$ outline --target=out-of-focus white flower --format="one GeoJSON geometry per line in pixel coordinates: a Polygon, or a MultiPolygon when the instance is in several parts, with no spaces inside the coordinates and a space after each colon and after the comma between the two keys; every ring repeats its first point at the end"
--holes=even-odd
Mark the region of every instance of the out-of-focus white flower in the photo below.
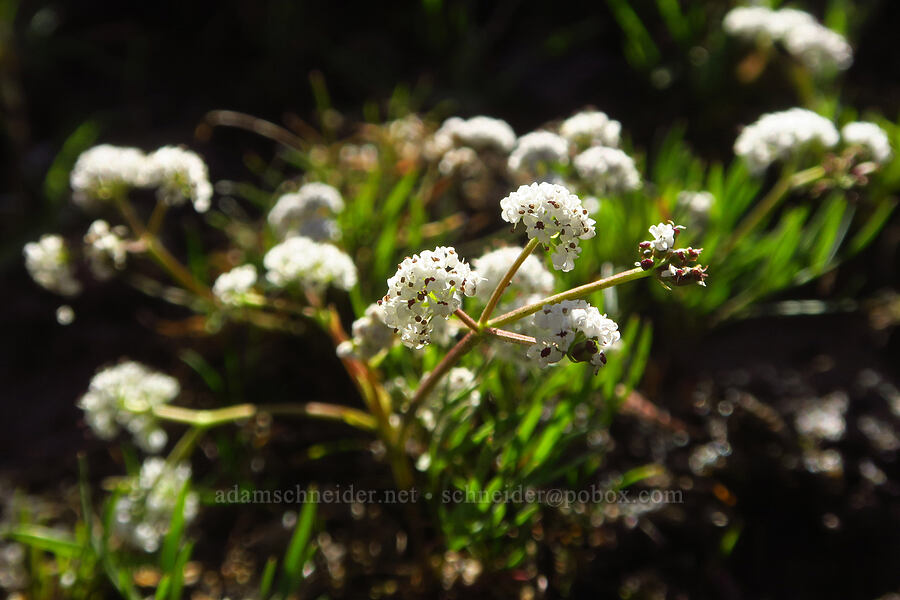
{"type": "MultiPolygon", "coordinates": [[[[506,247],[491,251],[473,260],[473,270],[481,279],[477,295],[478,299],[483,302],[487,302],[494,290],[509,268],[521,253],[522,247],[506,247]]],[[[554,278],[551,272],[533,255],[529,255],[521,265],[512,280],[509,289],[516,292],[516,302],[527,303],[535,296],[545,297],[552,292],[554,284],[554,278]]]]}
{"type": "Polygon", "coordinates": [[[74,322],[75,318],[75,313],[71,306],[67,305],[62,305],[57,308],[56,317],[58,324],[65,326],[69,325],[74,322]]]}
{"type": "Polygon", "coordinates": [[[691,213],[698,217],[706,215],[715,201],[715,197],[708,191],[683,191],[678,194],[677,201],[678,205],[686,207],[691,213]]]}
{"type": "MultiPolygon", "coordinates": [[[[152,457],[145,460],[138,476],[130,478],[124,486],[123,495],[116,500],[114,507],[116,531],[131,545],[149,553],[158,550],[162,539],[168,532],[180,494],[189,481],[192,471],[188,464],[170,465],[160,458],[152,457]]],[[[189,491],[185,496],[183,515],[185,522],[189,523],[196,517],[199,501],[197,494],[189,491]]]]}
{"type": "Polygon", "coordinates": [[[848,406],[848,397],[842,393],[836,393],[823,398],[812,398],[802,402],[795,416],[795,426],[800,434],[819,440],[837,441],[844,435],[846,424],[844,416],[848,406]]]}
{"type": "Polygon", "coordinates": [[[453,247],[439,247],[432,251],[425,251],[404,259],[395,275],[388,279],[388,292],[379,303],[384,311],[384,322],[398,333],[406,346],[416,348],[429,344],[435,316],[446,319],[455,311],[461,307],[462,295],[471,296],[476,293],[477,276],[471,273],[469,265],[459,258],[453,247]]]}
{"type": "Polygon", "coordinates": [[[341,234],[333,217],[344,209],[344,203],[340,194],[336,188],[324,183],[315,182],[303,185],[297,192],[282,195],[268,214],[268,222],[277,235],[283,239],[292,235],[298,235],[318,241],[337,239],[341,234]]]}
{"type": "Polygon", "coordinates": [[[147,157],[140,149],[103,144],[91,148],[80,154],[70,174],[70,185],[73,191],[73,201],[81,207],[89,207],[93,201],[110,199],[115,192],[132,187],[139,187],[145,184],[145,173],[147,157]]]}
{"type": "Polygon", "coordinates": [[[765,114],[755,123],[744,128],[738,137],[734,145],[735,154],[744,158],[752,172],[763,172],[773,161],[786,159],[805,149],[816,145],[827,148],[835,146],[839,140],[838,131],[829,120],[809,110],[797,108],[784,111],[765,114]]]}
{"type": "Polygon", "coordinates": [[[123,238],[127,233],[127,228],[122,226],[112,227],[104,220],[96,220],[90,226],[84,237],[85,249],[85,255],[88,260],[89,267],[94,276],[101,281],[110,279],[116,271],[124,268],[127,260],[127,246],[123,238]]]}
{"type": "Polygon", "coordinates": [[[583,147],[598,145],[615,148],[620,145],[621,123],[610,119],[605,113],[598,111],[583,111],[565,120],[560,127],[560,134],[572,144],[583,147]]]}
{"type": "Polygon", "coordinates": [[[353,356],[363,360],[369,360],[382,351],[390,348],[396,340],[393,329],[385,324],[384,311],[383,307],[375,303],[367,307],[364,315],[352,323],[352,339],[340,344],[337,349],[339,357],[353,356]]]}
{"type": "Polygon", "coordinates": [[[74,296],[81,292],[82,287],[80,282],[75,278],[74,267],[64,240],[60,235],[45,234],[36,242],[27,243],[23,249],[26,269],[34,281],[45,289],[64,296],[74,296]]]}
{"type": "Polygon", "coordinates": [[[853,50],[842,35],[814,22],[791,28],[784,37],[784,44],[788,51],[811,70],[817,72],[828,69],[845,70],[851,66],[853,59],[853,50]]]}
{"type": "Polygon", "coordinates": [[[518,139],[515,148],[510,155],[508,161],[508,169],[514,173],[533,175],[538,174],[538,165],[567,164],[569,160],[569,142],[564,138],[549,131],[536,131],[524,135],[518,139]]]}
{"type": "Polygon", "coordinates": [[[153,407],[169,403],[179,394],[180,387],[176,379],[152,370],[137,362],[125,362],[100,371],[92,378],[88,390],[78,402],[78,407],[85,411],[85,420],[98,437],[111,440],[121,428],[125,428],[133,435],[135,443],[145,451],[151,453],[159,452],[165,445],[167,437],[152,413],[153,407]]]}
{"type": "MultiPolygon", "coordinates": [[[[437,417],[443,407],[448,403],[458,400],[465,393],[465,401],[469,408],[476,407],[480,404],[481,394],[476,388],[476,375],[470,370],[463,367],[455,367],[450,369],[428,396],[418,410],[417,415],[426,429],[433,432],[438,426],[437,417]]],[[[423,377],[428,376],[427,372],[423,377]]]]}
{"type": "Polygon", "coordinates": [[[495,150],[504,154],[509,153],[517,140],[514,131],[505,121],[485,116],[477,116],[466,120],[456,117],[448,118],[435,133],[427,146],[427,154],[435,159],[441,156],[455,147],[467,147],[477,150],[495,150]]]}
{"type": "Polygon", "coordinates": [[[841,136],[846,144],[860,146],[867,155],[876,163],[883,164],[890,160],[893,153],[887,133],[875,123],[867,122],[853,122],[845,125],[841,130],[841,136]]]}
{"type": "Polygon", "coordinates": [[[220,275],[214,283],[212,290],[214,295],[224,304],[234,306],[242,304],[246,299],[248,292],[250,292],[257,281],[257,270],[255,266],[251,264],[245,264],[220,275]]]}
{"type": "Polygon", "coordinates": [[[734,36],[755,40],[760,38],[783,43],[786,50],[813,71],[817,72],[830,68],[843,70],[849,67],[853,58],[852,49],[842,35],[823,26],[811,14],[795,9],[772,10],[764,7],[738,7],[728,13],[723,22],[725,31],[734,36]]]}
{"type": "Polygon", "coordinates": [[[465,177],[471,177],[477,174],[481,169],[483,165],[476,151],[468,147],[457,148],[451,149],[444,154],[439,163],[438,168],[441,174],[445,176],[449,176],[458,173],[465,177]]]}
{"type": "Polygon", "coordinates": [[[620,334],[616,323],[599,312],[599,310],[583,300],[569,300],[551,305],[547,305],[535,315],[534,322],[536,343],[529,347],[526,354],[528,358],[537,359],[542,367],[559,361],[570,349],[581,333],[587,339],[584,349],[592,365],[599,367],[606,363],[606,359],[603,351],[619,340],[620,334]]]}
{"type": "Polygon", "coordinates": [[[278,287],[285,287],[294,283],[311,288],[320,292],[330,285],[349,291],[357,282],[357,269],[351,258],[335,246],[325,243],[318,243],[306,237],[291,237],[270,249],[264,258],[264,265],[267,270],[266,279],[272,284],[278,287]]]}
{"type": "Polygon", "coordinates": [[[632,191],[641,187],[641,178],[631,157],[617,148],[596,146],[586,150],[575,157],[574,166],[580,177],[593,185],[598,193],[602,194],[632,191]]]}
{"type": "Polygon", "coordinates": [[[672,223],[660,223],[649,228],[649,232],[654,238],[649,241],[650,247],[659,252],[665,252],[674,248],[675,240],[677,229],[672,223]]]}
{"type": "Polygon", "coordinates": [[[207,166],[196,153],[174,146],[165,146],[157,150],[147,157],[143,178],[146,185],[157,188],[157,195],[164,202],[170,205],[179,205],[190,199],[196,211],[202,213],[207,211],[210,207],[213,189],[209,179],[207,166]]]}
{"type": "Polygon", "coordinates": [[[592,238],[595,234],[594,221],[583,206],[580,199],[563,186],[547,183],[536,183],[520,187],[501,201],[502,218],[509,223],[517,224],[521,221],[525,226],[528,237],[547,245],[554,239],[556,244],[551,258],[556,270],[569,271],[573,269],[575,260],[581,252],[578,240],[592,238]]]}

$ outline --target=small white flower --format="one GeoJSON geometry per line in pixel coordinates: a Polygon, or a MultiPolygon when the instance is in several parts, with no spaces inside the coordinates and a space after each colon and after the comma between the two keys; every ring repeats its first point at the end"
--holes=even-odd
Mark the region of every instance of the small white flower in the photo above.
{"type": "Polygon", "coordinates": [[[384,322],[399,334],[403,343],[409,347],[418,348],[430,343],[434,317],[447,318],[461,306],[462,295],[471,296],[476,293],[477,276],[471,274],[469,265],[459,258],[453,247],[439,247],[432,251],[425,251],[404,259],[395,275],[388,280],[388,292],[379,303],[384,311],[384,322]]]}
{"type": "Polygon", "coordinates": [[[64,240],[61,236],[45,234],[36,242],[27,243],[23,249],[26,268],[29,274],[36,283],[45,289],[64,296],[74,296],[80,293],[82,287],[80,282],[75,278],[74,267],[64,240]]]}
{"type": "Polygon", "coordinates": [[[690,212],[696,216],[705,216],[709,211],[715,201],[715,197],[708,191],[683,191],[678,194],[677,201],[678,205],[686,207],[690,212]]]}
{"type": "Polygon", "coordinates": [[[564,138],[549,131],[536,131],[522,136],[518,140],[515,147],[508,160],[508,167],[511,172],[523,174],[534,175],[538,174],[538,165],[567,164],[569,159],[569,142],[564,138]]]}
{"type": "Polygon", "coordinates": [[[817,72],[830,69],[845,70],[852,64],[853,58],[852,49],[843,36],[817,23],[813,22],[791,28],[784,36],[784,44],[787,50],[811,70],[817,72]]]}
{"type": "Polygon", "coordinates": [[[661,252],[665,252],[674,248],[676,231],[676,227],[669,223],[660,223],[650,227],[649,231],[653,238],[650,242],[651,247],[657,251],[661,252]]]}
{"type": "Polygon", "coordinates": [[[755,123],[744,128],[738,137],[734,145],[735,154],[745,159],[751,171],[758,173],[763,171],[774,161],[786,159],[811,146],[830,148],[839,142],[839,132],[829,120],[811,111],[799,108],[794,108],[789,110],[764,115],[755,123]]]}
{"type": "Polygon", "coordinates": [[[127,246],[123,238],[127,233],[127,228],[120,226],[113,228],[104,220],[96,220],[90,226],[84,237],[85,249],[85,255],[88,260],[89,267],[94,276],[101,281],[109,279],[114,275],[116,270],[122,270],[125,266],[127,258],[127,246]]]}
{"type": "Polygon", "coordinates": [[[174,146],[165,146],[152,153],[147,159],[143,176],[146,185],[158,188],[157,193],[160,199],[170,205],[180,205],[187,199],[191,200],[196,211],[202,213],[209,209],[213,192],[206,164],[196,153],[174,146]]]}
{"type": "Polygon", "coordinates": [[[568,352],[580,332],[588,341],[586,348],[592,365],[599,367],[606,363],[603,352],[620,339],[618,325],[584,300],[568,300],[556,304],[544,306],[542,310],[535,314],[534,322],[536,343],[529,347],[526,354],[528,358],[537,359],[542,367],[559,361],[568,352]]]}
{"type": "Polygon", "coordinates": [[[641,178],[635,166],[633,159],[621,150],[614,148],[598,146],[588,149],[574,158],[574,166],[580,177],[593,185],[598,193],[603,194],[632,191],[641,187],[641,178]]]}
{"type": "Polygon", "coordinates": [[[840,132],[845,144],[860,146],[873,161],[879,164],[883,164],[890,160],[893,154],[887,133],[875,123],[867,122],[853,122],[845,125],[840,132]]]}
{"type": "MultiPolygon", "coordinates": [[[[482,279],[478,289],[477,298],[483,302],[487,302],[496,287],[509,268],[521,253],[522,247],[506,247],[486,253],[479,258],[473,260],[473,271],[482,279]]],[[[529,299],[537,295],[544,297],[553,292],[554,278],[551,272],[533,254],[528,256],[518,269],[510,284],[510,289],[515,291],[519,302],[528,303],[529,299]]]]}
{"type": "Polygon", "coordinates": [[[281,239],[294,235],[300,235],[318,241],[337,239],[341,234],[333,217],[344,209],[344,204],[339,190],[327,184],[316,182],[303,185],[297,192],[282,195],[268,214],[268,223],[281,239]]]}
{"type": "Polygon", "coordinates": [[[504,154],[509,153],[515,144],[516,138],[514,131],[505,121],[485,116],[477,116],[466,120],[456,117],[452,117],[446,120],[429,141],[426,154],[435,159],[443,155],[453,148],[466,147],[476,150],[494,150],[504,154]]]}
{"type": "Polygon", "coordinates": [[[483,165],[476,151],[468,147],[450,149],[444,154],[439,163],[438,168],[439,172],[446,177],[458,173],[465,177],[471,177],[477,175],[483,165]]]}
{"type": "Polygon", "coordinates": [[[364,360],[369,360],[382,351],[391,348],[396,340],[393,329],[385,324],[384,309],[379,304],[375,303],[367,307],[364,316],[354,321],[352,325],[352,339],[339,345],[338,355],[342,357],[354,356],[364,360]]]}
{"type": "Polygon", "coordinates": [[[594,221],[583,206],[580,199],[562,186],[548,183],[536,183],[520,187],[501,201],[502,218],[513,225],[523,222],[529,239],[538,239],[541,243],[549,245],[554,237],[556,242],[552,260],[555,269],[566,272],[574,269],[574,261],[581,252],[578,240],[592,238],[595,234],[594,221]]]}
{"type": "Polygon", "coordinates": [[[67,305],[62,305],[57,308],[56,314],[56,318],[59,325],[65,326],[69,325],[73,323],[75,319],[75,313],[71,306],[67,305]]]}
{"type": "Polygon", "coordinates": [[[143,186],[145,182],[144,176],[147,158],[139,149],[102,144],[91,148],[80,154],[70,174],[70,185],[73,191],[73,201],[84,208],[89,207],[94,201],[110,199],[117,190],[143,186]]]}
{"type": "Polygon", "coordinates": [[[167,438],[151,411],[153,407],[169,403],[178,395],[180,388],[177,380],[135,362],[125,362],[98,372],[92,379],[88,390],[78,402],[78,407],[85,411],[85,420],[98,437],[111,440],[121,428],[127,429],[133,436],[136,444],[148,453],[156,453],[163,449],[167,438]]]}
{"type": "Polygon", "coordinates": [[[330,285],[349,291],[357,282],[357,269],[350,257],[333,245],[325,243],[318,243],[306,237],[291,237],[270,249],[264,258],[264,265],[267,270],[266,280],[277,287],[285,287],[294,283],[309,287],[320,292],[330,285]]]}
{"type": "Polygon", "coordinates": [[[605,113],[598,111],[585,111],[576,114],[563,122],[560,128],[560,134],[572,144],[583,147],[598,145],[615,148],[620,145],[621,123],[610,119],[605,113]]]}
{"type": "Polygon", "coordinates": [[[255,266],[251,264],[245,264],[220,275],[215,281],[212,289],[213,293],[223,304],[235,306],[241,304],[245,301],[247,293],[251,291],[257,280],[257,270],[255,266]]]}
{"type": "MultiPolygon", "coordinates": [[[[179,496],[191,477],[191,467],[187,464],[169,465],[162,458],[152,457],[145,460],[138,475],[128,479],[123,486],[123,493],[114,504],[114,521],[117,532],[131,545],[149,553],[158,550],[163,537],[167,534],[179,496]]],[[[184,510],[184,520],[189,523],[195,518],[198,511],[199,499],[196,493],[190,491],[185,495],[184,510]]]]}

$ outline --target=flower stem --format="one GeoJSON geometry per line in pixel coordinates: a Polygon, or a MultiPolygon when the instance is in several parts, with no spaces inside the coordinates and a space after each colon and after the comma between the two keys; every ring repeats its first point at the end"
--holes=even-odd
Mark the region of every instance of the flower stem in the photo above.
{"type": "Polygon", "coordinates": [[[531,345],[536,343],[538,341],[534,337],[492,327],[488,327],[483,330],[486,334],[491,335],[503,340],[525,345],[531,345]]]}
{"type": "Polygon", "coordinates": [[[153,407],[152,412],[158,418],[169,421],[191,425],[195,427],[207,428],[249,418],[261,413],[276,415],[298,416],[343,422],[363,430],[373,430],[377,427],[372,416],[362,411],[348,407],[318,402],[299,404],[256,405],[247,403],[211,410],[199,410],[169,405],[161,405],[153,407]]]}
{"type": "Polygon", "coordinates": [[[466,325],[474,332],[479,332],[479,326],[477,322],[461,308],[456,310],[454,314],[466,325]]]}
{"type": "Polygon", "coordinates": [[[775,209],[791,190],[811,183],[825,175],[825,169],[821,166],[816,166],[796,173],[791,167],[786,167],[784,173],[770,190],[745,218],[731,237],[723,250],[726,253],[733,249],[737,242],[760,224],[771,211],[775,209]]]}
{"type": "Polygon", "coordinates": [[[488,302],[480,316],[478,323],[479,327],[483,328],[487,322],[497,305],[499,301],[513,277],[523,263],[534,250],[537,246],[539,242],[537,238],[532,238],[523,249],[504,275],[493,292],[488,302]]]}
{"type": "Polygon", "coordinates": [[[573,288],[567,291],[547,297],[539,301],[521,307],[498,317],[488,322],[487,326],[494,327],[505,325],[519,320],[538,311],[545,305],[558,303],[567,300],[572,300],[582,298],[600,290],[624,283],[652,276],[657,269],[644,269],[639,266],[629,270],[573,288]]]}

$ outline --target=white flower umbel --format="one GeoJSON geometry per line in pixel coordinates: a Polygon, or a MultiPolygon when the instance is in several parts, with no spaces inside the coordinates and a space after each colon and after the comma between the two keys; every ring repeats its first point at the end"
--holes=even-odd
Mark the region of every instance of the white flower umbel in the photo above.
{"type": "Polygon", "coordinates": [[[357,269],[351,258],[338,248],[330,244],[317,242],[305,237],[291,237],[270,249],[264,258],[264,265],[267,270],[266,280],[277,287],[284,287],[295,284],[310,288],[317,292],[321,292],[330,285],[348,291],[357,283],[357,269]]]}
{"type": "Polygon", "coordinates": [[[567,300],[557,304],[547,305],[535,314],[534,322],[536,343],[529,347],[526,354],[529,359],[537,359],[542,367],[557,362],[570,351],[576,342],[584,342],[581,354],[595,366],[600,368],[606,361],[604,351],[620,339],[618,325],[584,300],[567,300]]]}
{"type": "Polygon", "coordinates": [[[352,325],[352,339],[341,343],[337,349],[338,357],[354,356],[362,360],[369,360],[384,350],[391,348],[396,340],[393,329],[385,325],[384,308],[376,303],[368,306],[363,317],[355,320],[352,325]]]}
{"type": "Polygon", "coordinates": [[[853,58],[852,49],[842,35],[822,25],[809,13],[791,8],[775,10],[763,7],[740,7],[732,10],[727,14],[723,22],[724,30],[731,35],[752,40],[766,40],[770,42],[781,42],[787,51],[814,72],[832,69],[843,70],[849,67],[853,58]]]}
{"type": "Polygon", "coordinates": [[[597,146],[588,149],[575,157],[574,166],[580,177],[594,186],[596,192],[600,194],[618,193],[636,190],[641,187],[641,178],[635,166],[633,159],[624,152],[615,148],[597,146]]]}
{"type": "Polygon", "coordinates": [[[29,274],[36,283],[45,289],[64,296],[74,296],[81,292],[82,287],[80,282],[75,278],[74,267],[70,259],[70,255],[63,238],[58,235],[45,234],[36,242],[27,243],[23,249],[26,268],[29,274]]]}
{"type": "Polygon", "coordinates": [[[598,111],[583,111],[565,120],[560,127],[560,135],[576,146],[585,147],[600,145],[614,148],[619,146],[621,131],[621,123],[610,119],[605,113],[598,111]]]}
{"type": "MultiPolygon", "coordinates": [[[[477,296],[482,302],[487,302],[493,291],[523,250],[519,247],[507,247],[491,251],[473,260],[473,270],[481,279],[477,296]]],[[[540,260],[533,255],[529,255],[521,265],[510,283],[510,289],[516,292],[517,300],[527,303],[533,297],[537,295],[544,297],[553,292],[554,278],[551,272],[547,270],[540,260]]],[[[514,305],[509,309],[519,307],[514,305]]]]}
{"type": "Polygon", "coordinates": [[[111,199],[117,192],[144,185],[147,156],[137,148],[121,147],[105,144],[90,148],[79,156],[70,174],[70,185],[73,191],[73,201],[81,207],[89,207],[93,202],[111,199]]]}
{"type": "Polygon", "coordinates": [[[232,306],[237,306],[242,304],[246,301],[247,295],[250,292],[257,281],[257,270],[255,266],[250,263],[234,268],[227,272],[221,274],[214,283],[212,290],[214,295],[218,299],[224,304],[232,306]]]}
{"type": "Polygon", "coordinates": [[[455,116],[446,120],[433,136],[429,143],[429,154],[435,159],[455,147],[467,147],[477,150],[493,150],[505,154],[511,151],[516,141],[516,136],[511,126],[502,120],[484,116],[478,116],[465,120],[455,116]]]}
{"type": "Polygon", "coordinates": [[[78,407],[85,411],[85,420],[98,437],[111,440],[123,427],[133,435],[135,443],[145,451],[151,453],[159,452],[165,445],[167,438],[165,431],[160,428],[157,420],[152,413],[153,407],[169,403],[179,394],[180,387],[176,379],[152,370],[137,362],[125,362],[100,371],[92,378],[88,390],[78,402],[78,407]]]}
{"type": "Polygon", "coordinates": [[[650,233],[654,238],[648,242],[651,248],[659,252],[666,252],[674,248],[676,235],[678,228],[671,223],[660,223],[649,228],[650,233]]]}
{"type": "MultiPolygon", "coordinates": [[[[150,457],[142,465],[139,475],[132,477],[125,483],[123,493],[116,501],[114,507],[115,529],[130,545],[149,553],[157,551],[163,538],[168,532],[180,494],[189,481],[192,472],[189,464],[169,465],[162,458],[150,457]]],[[[197,515],[199,500],[196,493],[189,491],[185,496],[183,516],[186,523],[191,522],[197,515]]]]}
{"type": "Polygon", "coordinates": [[[438,165],[438,169],[443,176],[450,176],[458,173],[465,177],[472,177],[476,175],[481,171],[483,164],[476,151],[468,147],[450,149],[444,154],[438,165]]]}
{"type": "Polygon", "coordinates": [[[268,223],[281,239],[294,235],[299,235],[318,241],[325,241],[339,238],[341,234],[333,217],[343,211],[344,203],[339,191],[326,183],[315,182],[303,185],[298,191],[282,195],[268,214],[268,223]]]}
{"type": "Polygon", "coordinates": [[[785,111],[765,114],[757,122],[744,128],[734,144],[734,152],[745,159],[751,171],[758,173],[762,172],[774,161],[787,159],[807,148],[815,146],[831,148],[839,142],[839,134],[834,125],[827,119],[809,110],[798,108],[794,108],[785,111]]]}
{"type": "Polygon", "coordinates": [[[867,122],[853,122],[845,125],[841,130],[841,134],[844,144],[860,146],[867,157],[879,164],[885,164],[893,155],[889,138],[886,132],[875,123],[867,122]]]}
{"type": "Polygon", "coordinates": [[[519,138],[513,151],[510,155],[508,161],[508,169],[513,173],[537,175],[541,164],[545,168],[550,165],[559,164],[567,164],[569,160],[569,142],[564,138],[549,131],[536,131],[525,135],[519,138]]]}
{"type": "Polygon", "coordinates": [[[471,273],[469,265],[460,259],[453,247],[439,247],[432,251],[425,251],[407,258],[399,265],[396,274],[387,280],[388,292],[379,302],[384,311],[384,322],[399,334],[402,342],[409,347],[418,348],[430,343],[434,317],[446,319],[455,311],[461,307],[462,295],[471,296],[476,293],[477,276],[471,273]]]}
{"type": "Polygon", "coordinates": [[[110,279],[117,270],[122,270],[125,266],[127,258],[127,244],[123,238],[127,233],[127,228],[120,226],[112,228],[105,220],[96,220],[90,226],[84,237],[85,248],[84,252],[88,260],[89,267],[93,275],[101,281],[110,279]]]}
{"type": "Polygon", "coordinates": [[[147,185],[158,188],[157,195],[164,202],[170,205],[179,205],[190,199],[196,211],[202,213],[209,209],[213,192],[206,164],[196,153],[174,146],[166,146],[157,150],[148,157],[143,177],[147,185]]]}
{"type": "Polygon", "coordinates": [[[715,197],[708,191],[681,191],[677,197],[677,204],[687,208],[694,216],[699,217],[705,216],[709,211],[715,201],[715,197]]]}
{"type": "Polygon", "coordinates": [[[580,199],[563,186],[547,183],[536,183],[520,187],[501,201],[502,218],[513,225],[523,222],[529,239],[537,239],[545,245],[555,244],[552,260],[554,268],[565,272],[573,269],[575,260],[581,252],[578,240],[592,238],[595,234],[594,221],[582,204],[580,199]]]}
{"type": "Polygon", "coordinates": [[[794,56],[811,70],[817,72],[832,70],[846,70],[853,62],[853,50],[842,35],[816,22],[803,24],[789,29],[783,40],[785,48],[794,56]]]}

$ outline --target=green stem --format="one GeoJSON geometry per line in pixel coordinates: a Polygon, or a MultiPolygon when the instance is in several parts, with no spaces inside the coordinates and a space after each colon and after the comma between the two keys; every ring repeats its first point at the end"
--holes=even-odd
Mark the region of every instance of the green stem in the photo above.
{"type": "Polygon", "coordinates": [[[537,238],[532,238],[523,249],[504,275],[494,290],[478,321],[479,326],[483,327],[487,322],[513,277],[520,267],[537,246],[539,242],[537,238]]]}
{"type": "Polygon", "coordinates": [[[171,466],[175,466],[187,459],[196,444],[205,432],[208,427],[196,426],[191,427],[184,433],[168,456],[166,462],[171,466]]]}
{"type": "Polygon", "coordinates": [[[597,291],[635,280],[642,279],[653,275],[657,269],[644,269],[639,266],[629,270],[573,288],[567,291],[547,297],[537,302],[532,303],[511,311],[488,322],[487,326],[494,327],[505,325],[519,320],[538,311],[548,304],[553,304],[568,300],[583,298],[597,291]]]}
{"type": "Polygon", "coordinates": [[[724,254],[728,252],[745,236],[759,225],[771,211],[775,209],[791,190],[798,188],[813,182],[825,175],[825,169],[821,166],[816,166],[796,173],[792,168],[787,167],[782,175],[761,201],[757,203],[751,211],[740,224],[723,249],[724,254]]]}
{"type": "Polygon", "coordinates": [[[536,343],[538,341],[534,337],[492,327],[488,327],[483,331],[487,334],[506,341],[526,345],[531,345],[536,343]]]}
{"type": "Polygon", "coordinates": [[[249,418],[261,413],[276,415],[297,416],[344,422],[355,427],[366,430],[373,430],[377,427],[372,416],[362,411],[348,407],[324,403],[312,402],[301,404],[256,405],[247,403],[211,410],[199,410],[169,405],[161,405],[153,407],[152,412],[159,419],[191,425],[196,427],[207,428],[249,418]]]}

